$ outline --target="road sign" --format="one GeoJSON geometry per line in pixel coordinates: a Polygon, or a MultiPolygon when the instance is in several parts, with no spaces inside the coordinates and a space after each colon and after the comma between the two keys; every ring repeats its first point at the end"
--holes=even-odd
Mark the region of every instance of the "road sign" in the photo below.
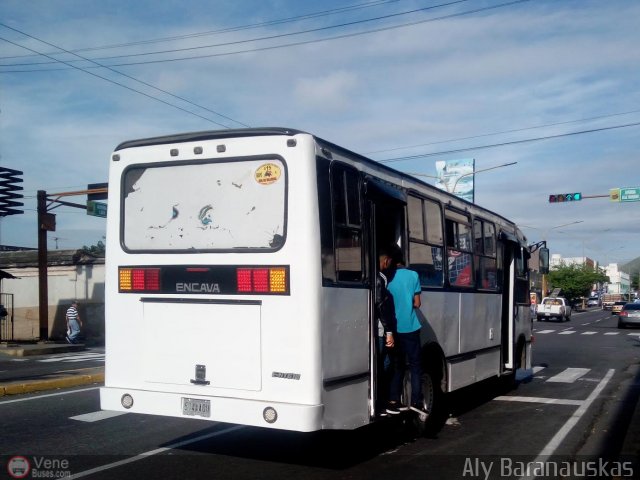
{"type": "Polygon", "coordinates": [[[640,201],[640,187],[625,187],[619,188],[610,189],[610,193],[609,196],[611,201],[616,202],[631,202],[640,201]]]}
{"type": "Polygon", "coordinates": [[[87,214],[89,215],[101,217],[107,217],[107,204],[105,203],[93,201],[87,201],[87,214]]]}
{"type": "Polygon", "coordinates": [[[623,188],[620,188],[620,202],[629,202],[640,201],[640,187],[627,187],[623,188]]]}

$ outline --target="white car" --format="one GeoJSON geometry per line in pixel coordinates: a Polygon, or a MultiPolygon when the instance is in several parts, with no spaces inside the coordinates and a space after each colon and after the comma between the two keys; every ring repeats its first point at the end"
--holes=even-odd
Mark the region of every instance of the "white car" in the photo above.
{"type": "Polygon", "coordinates": [[[587,307],[595,307],[599,306],[599,299],[596,297],[590,297],[587,302],[587,307]]]}

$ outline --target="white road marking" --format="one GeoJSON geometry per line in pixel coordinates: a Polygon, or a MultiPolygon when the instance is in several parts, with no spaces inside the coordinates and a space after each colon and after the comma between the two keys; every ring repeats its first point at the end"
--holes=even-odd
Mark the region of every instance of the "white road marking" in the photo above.
{"type": "Polygon", "coordinates": [[[179,448],[203,440],[216,437],[234,431],[247,427],[241,425],[237,425],[224,429],[196,437],[153,450],[148,451],[127,459],[121,460],[75,474],[66,478],[73,479],[80,478],[131,463],[144,459],[157,454],[165,452],[169,450],[179,448]]]}
{"type": "Polygon", "coordinates": [[[540,330],[542,331],[537,331],[536,334],[546,334],[555,332],[555,330],[540,330]]]}
{"type": "Polygon", "coordinates": [[[81,353],[83,354],[61,356],[38,360],[38,362],[46,363],[55,362],[74,362],[86,360],[96,359],[104,360],[105,354],[101,353],[81,353]]]}
{"type": "Polygon", "coordinates": [[[533,369],[533,373],[534,375],[541,371],[545,369],[547,367],[541,366],[534,366],[533,369]]]}
{"type": "Polygon", "coordinates": [[[91,423],[105,419],[116,417],[122,415],[129,413],[127,412],[112,411],[104,410],[97,411],[72,417],[68,417],[72,420],[74,420],[91,423]]]}
{"type": "Polygon", "coordinates": [[[574,330],[566,330],[561,332],[560,331],[559,335],[568,335],[576,333],[576,331],[574,330]]]}
{"type": "Polygon", "coordinates": [[[619,335],[619,332],[607,332],[605,333],[603,334],[605,335],[619,335]]]}
{"type": "Polygon", "coordinates": [[[494,400],[517,402],[534,403],[552,404],[567,405],[580,406],[585,401],[579,400],[573,400],[550,398],[535,397],[513,396],[499,396],[494,398],[494,400]]]}
{"type": "Polygon", "coordinates": [[[18,399],[13,400],[9,400],[0,402],[0,405],[15,403],[21,402],[56,396],[71,394],[93,390],[99,389],[101,387],[91,387],[87,388],[62,392],[41,395],[18,399]]]}
{"type": "Polygon", "coordinates": [[[592,331],[585,331],[587,332],[582,332],[581,335],[593,335],[597,333],[598,332],[592,331]]]}
{"type": "Polygon", "coordinates": [[[640,333],[635,333],[636,332],[632,333],[629,333],[626,335],[631,336],[639,336],[640,338],[640,333]]]}
{"type": "MultiPolygon", "coordinates": [[[[610,369],[605,376],[587,398],[583,402],[569,419],[543,449],[538,455],[538,457],[533,461],[533,465],[541,464],[548,460],[554,453],[571,430],[578,422],[587,411],[591,405],[600,394],[612,377],[615,371],[614,369],[610,369]]],[[[535,474],[534,476],[521,477],[521,480],[530,480],[535,478],[535,474]]]]}
{"type": "Polygon", "coordinates": [[[564,383],[573,383],[579,378],[583,376],[590,371],[590,369],[582,368],[567,368],[562,372],[547,380],[547,382],[564,383]]]}

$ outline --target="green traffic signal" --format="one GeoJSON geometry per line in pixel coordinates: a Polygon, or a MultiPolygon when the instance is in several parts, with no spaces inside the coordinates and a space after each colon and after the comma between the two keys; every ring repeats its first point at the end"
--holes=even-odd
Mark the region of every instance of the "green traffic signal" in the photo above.
{"type": "Polygon", "coordinates": [[[553,194],[549,195],[549,200],[548,198],[549,203],[560,203],[567,202],[578,201],[582,200],[582,196],[580,192],[572,193],[553,194]]]}

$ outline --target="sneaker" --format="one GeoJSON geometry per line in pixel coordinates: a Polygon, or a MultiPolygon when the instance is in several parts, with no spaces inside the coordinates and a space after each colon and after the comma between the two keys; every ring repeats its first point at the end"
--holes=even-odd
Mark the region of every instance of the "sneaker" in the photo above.
{"type": "Polygon", "coordinates": [[[429,415],[429,412],[425,409],[423,405],[417,404],[413,404],[410,408],[410,410],[418,414],[418,415],[422,421],[426,421],[429,415]]]}
{"type": "Polygon", "coordinates": [[[387,413],[392,415],[396,415],[400,414],[400,409],[398,408],[398,404],[395,402],[389,402],[386,408],[387,413]]]}

